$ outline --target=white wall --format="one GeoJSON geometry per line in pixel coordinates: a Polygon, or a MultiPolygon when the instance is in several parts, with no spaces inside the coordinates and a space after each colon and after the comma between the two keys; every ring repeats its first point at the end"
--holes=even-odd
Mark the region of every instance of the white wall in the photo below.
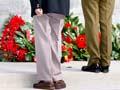
{"type": "Polygon", "coordinates": [[[30,1],[28,0],[0,0],[0,30],[1,28],[2,27],[4,22],[9,16],[9,14],[21,15],[25,20],[30,20],[31,18],[31,10],[30,1]]]}
{"type": "MultiPolygon", "coordinates": [[[[31,9],[30,2],[29,0],[0,0],[0,30],[1,28],[3,23],[8,16],[9,18],[9,14],[17,14],[22,15],[22,16],[25,20],[29,20],[31,17],[30,18],[31,13],[31,9]]],[[[70,6],[71,6],[70,12],[74,12],[75,15],[79,15],[81,22],[84,22],[84,19],[81,6],[81,0],[71,0],[70,6]]],[[[116,1],[114,13],[113,18],[113,23],[117,23],[118,21],[120,24],[120,0],[114,0],[116,1]]]]}
{"type": "Polygon", "coordinates": [[[113,18],[113,22],[119,22],[120,24],[120,0],[115,0],[116,3],[115,6],[113,18]]]}

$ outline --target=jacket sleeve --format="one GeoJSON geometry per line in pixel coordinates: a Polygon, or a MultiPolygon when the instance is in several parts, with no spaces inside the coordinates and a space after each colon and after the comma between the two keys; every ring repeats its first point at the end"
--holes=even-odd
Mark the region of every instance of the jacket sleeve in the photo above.
{"type": "Polygon", "coordinates": [[[40,9],[42,6],[42,0],[37,0],[36,4],[37,2],[36,8],[38,8],[38,4],[40,9]]]}

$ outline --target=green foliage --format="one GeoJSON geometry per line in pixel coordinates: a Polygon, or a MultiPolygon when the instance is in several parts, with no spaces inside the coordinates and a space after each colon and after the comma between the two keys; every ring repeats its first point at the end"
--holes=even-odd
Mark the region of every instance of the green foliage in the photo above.
{"type": "MultiPolygon", "coordinates": [[[[66,50],[62,50],[63,55],[62,58],[63,60],[65,57],[65,60],[63,61],[70,61],[72,59],[78,61],[83,60],[87,60],[89,56],[87,51],[86,48],[79,48],[77,44],[76,39],[81,35],[85,35],[84,29],[85,29],[82,23],[81,24],[78,16],[73,16],[73,13],[71,14],[65,18],[65,23],[62,33],[63,37],[62,46],[65,46],[63,47],[67,49],[66,50]],[[72,50],[70,53],[69,48],[73,49],[72,50]],[[68,56],[67,60],[66,59],[66,56],[68,56]],[[64,39],[64,38],[68,38],[69,39],[64,39]],[[70,57],[72,58],[69,58],[70,57]]],[[[81,43],[80,41],[79,43],[81,43]]]]}
{"type": "Polygon", "coordinates": [[[118,25],[113,25],[112,36],[112,59],[116,60],[120,60],[120,24],[116,24],[118,25]]]}

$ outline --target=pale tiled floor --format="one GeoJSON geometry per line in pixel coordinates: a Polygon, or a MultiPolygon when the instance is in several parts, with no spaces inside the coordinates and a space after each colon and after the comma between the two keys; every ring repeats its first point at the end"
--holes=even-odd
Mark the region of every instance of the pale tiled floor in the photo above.
{"type": "MultiPolygon", "coordinates": [[[[67,88],[63,90],[120,90],[120,62],[118,61],[116,62],[114,61],[111,63],[110,72],[106,74],[102,73],[94,73],[82,72],[81,69],[82,66],[88,64],[85,62],[81,62],[82,61],[78,62],[74,62],[66,63],[62,64],[63,77],[66,82],[67,86],[67,88]]],[[[0,63],[0,90],[34,90],[36,89],[32,89],[32,85],[35,81],[36,83],[36,68],[35,63],[0,63]]]]}

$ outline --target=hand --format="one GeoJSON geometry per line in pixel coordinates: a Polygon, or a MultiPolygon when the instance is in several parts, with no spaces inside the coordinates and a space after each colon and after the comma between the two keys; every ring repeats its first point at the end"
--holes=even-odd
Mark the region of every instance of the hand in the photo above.
{"type": "Polygon", "coordinates": [[[35,9],[35,11],[36,15],[40,16],[43,15],[43,10],[40,8],[39,8],[35,9]]]}

